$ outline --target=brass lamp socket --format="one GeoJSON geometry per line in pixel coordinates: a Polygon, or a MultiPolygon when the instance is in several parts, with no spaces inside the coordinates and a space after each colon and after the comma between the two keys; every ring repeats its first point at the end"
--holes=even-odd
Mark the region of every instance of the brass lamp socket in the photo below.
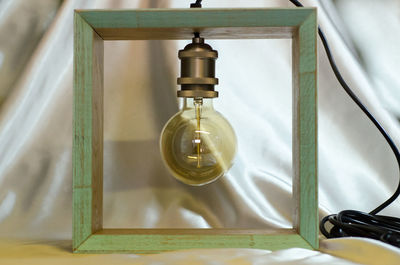
{"type": "Polygon", "coordinates": [[[218,57],[218,52],[212,49],[212,47],[204,42],[204,38],[195,37],[190,44],[186,45],[184,49],[179,51],[178,56],[181,61],[181,77],[177,78],[177,83],[182,87],[177,93],[177,97],[198,98],[213,98],[218,97],[218,92],[214,90],[214,86],[218,84],[218,78],[215,78],[215,61],[218,57]]]}

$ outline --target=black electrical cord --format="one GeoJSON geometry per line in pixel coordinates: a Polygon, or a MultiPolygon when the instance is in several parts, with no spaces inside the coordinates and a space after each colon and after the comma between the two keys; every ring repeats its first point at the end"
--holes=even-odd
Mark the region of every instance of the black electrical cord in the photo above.
{"type": "MultiPolygon", "coordinates": [[[[337,214],[328,215],[321,220],[320,225],[320,230],[323,235],[328,238],[355,236],[377,239],[395,246],[400,247],[400,218],[388,216],[378,215],[377,214],[397,199],[400,194],[400,179],[396,190],[391,197],[369,213],[365,213],[360,211],[350,210],[344,210],[337,214]],[[332,226],[329,231],[324,226],[329,222],[332,226]]],[[[391,138],[385,130],[354,93],[347,84],[343,78],[335,62],[324,34],[318,25],[318,32],[329,61],[331,67],[338,81],[344,90],[359,107],[381,133],[391,148],[396,158],[400,171],[400,154],[396,146],[391,138]]],[[[192,8],[202,8],[201,0],[197,0],[189,6],[192,8]]],[[[304,7],[298,0],[288,0],[298,7],[304,7]]],[[[195,32],[195,36],[199,36],[199,32],[195,32]]]]}
{"type": "MultiPolygon", "coordinates": [[[[337,214],[328,215],[321,220],[320,225],[320,230],[323,235],[328,238],[355,236],[377,239],[395,246],[400,247],[400,218],[378,215],[377,214],[397,199],[400,194],[400,180],[398,186],[392,196],[376,208],[369,213],[352,210],[344,210],[337,214]],[[329,231],[324,227],[329,222],[332,226],[329,231]]],[[[367,116],[380,132],[388,143],[395,156],[400,170],[400,154],[392,139],[381,125],[361,102],[347,84],[340,73],[335,62],[324,34],[318,25],[318,32],[328,58],[331,67],[338,81],[345,91],[367,116]]],[[[304,7],[298,0],[288,0],[298,7],[304,7]]]]}
{"type": "Polygon", "coordinates": [[[191,4],[190,3],[190,8],[200,8],[203,6],[201,4],[202,0],[196,0],[196,2],[191,4]]]}

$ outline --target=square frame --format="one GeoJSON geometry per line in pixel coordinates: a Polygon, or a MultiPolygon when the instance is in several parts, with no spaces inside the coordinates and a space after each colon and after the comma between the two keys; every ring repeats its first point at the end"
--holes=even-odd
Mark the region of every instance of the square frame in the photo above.
{"type": "Polygon", "coordinates": [[[193,248],[253,248],[274,250],[295,247],[318,249],[319,245],[318,236],[317,131],[317,10],[313,8],[214,9],[197,8],[193,9],[146,9],[124,10],[74,10],[74,86],[73,111],[73,252],[78,253],[156,253],[164,251],[193,248]],[[293,219],[293,229],[164,229],[103,229],[103,108],[104,40],[150,40],[159,39],[166,40],[191,39],[194,31],[199,31],[202,37],[209,39],[245,39],[292,38],[293,66],[293,86],[292,100],[293,108],[293,199],[295,203],[293,219]]]}

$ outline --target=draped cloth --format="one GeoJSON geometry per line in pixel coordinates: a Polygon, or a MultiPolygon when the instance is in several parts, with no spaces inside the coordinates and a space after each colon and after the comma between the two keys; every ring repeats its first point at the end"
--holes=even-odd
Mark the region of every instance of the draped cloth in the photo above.
{"type": "MultiPolygon", "coordinates": [[[[159,152],[159,135],[164,124],[178,109],[176,77],[179,69],[177,53],[188,41],[105,41],[104,214],[104,228],[291,228],[293,207],[291,191],[292,162],[291,123],[291,40],[205,40],[220,53],[216,65],[220,85],[215,88],[221,93],[213,104],[232,124],[238,139],[238,152],[233,166],[226,176],[212,184],[201,187],[186,186],[174,180],[163,166],[159,152]]],[[[188,7],[188,0],[149,1],[65,0],[59,8],[54,2],[30,7],[35,10],[46,7],[51,17],[36,31],[12,31],[7,14],[13,4],[9,0],[0,4],[0,67],[2,104],[0,110],[0,239],[0,264],[17,264],[24,258],[24,264],[82,263],[95,262],[99,264],[190,264],[399,264],[400,250],[374,240],[347,238],[326,240],[321,235],[321,247],[319,251],[292,249],[272,252],[267,250],[239,249],[187,250],[148,256],[128,255],[71,255],[72,213],[72,93],[73,51],[73,10],[95,8],[129,8],[188,7]],[[22,54],[23,45],[15,46],[4,38],[15,38],[32,46],[29,56],[22,54]],[[24,56],[24,65],[13,66],[7,59],[16,57],[24,56]],[[6,82],[2,77],[13,79],[6,82]]],[[[398,170],[393,155],[381,136],[340,87],[331,70],[320,41],[318,47],[319,201],[320,217],[346,209],[370,211],[390,196],[398,183],[398,170]]],[[[326,34],[339,68],[354,91],[383,125],[396,143],[400,143],[400,128],[398,120],[400,113],[400,77],[396,74],[400,63],[400,42],[399,1],[341,1],[303,1],[304,5],[318,7],[318,21],[326,34]]],[[[292,7],[285,1],[203,1],[203,7],[292,7]]],[[[395,216],[400,212],[400,203],[396,201],[382,213],[395,216]]]]}

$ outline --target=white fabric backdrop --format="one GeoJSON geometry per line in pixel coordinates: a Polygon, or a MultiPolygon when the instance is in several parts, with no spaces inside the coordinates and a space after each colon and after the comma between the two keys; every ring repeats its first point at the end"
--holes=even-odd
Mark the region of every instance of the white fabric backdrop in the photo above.
{"type": "MultiPolygon", "coordinates": [[[[228,175],[213,184],[198,188],[185,186],[168,175],[161,162],[158,147],[158,137],[164,122],[179,109],[175,96],[178,65],[177,53],[188,41],[105,42],[105,146],[104,227],[227,227],[254,228],[291,226],[291,119],[290,40],[264,40],[208,41],[218,51],[217,74],[220,79],[220,98],[215,101],[216,108],[228,118],[237,133],[239,149],[235,164],[228,175]]],[[[72,67],[73,9],[108,8],[186,7],[189,1],[124,1],[66,0],[30,60],[23,74],[1,108],[0,119],[0,236],[5,237],[67,239],[71,238],[72,171],[71,166],[72,120],[72,67]]],[[[371,210],[391,195],[398,181],[398,172],[394,158],[381,136],[343,92],[333,75],[321,45],[319,48],[319,187],[321,216],[345,209],[371,210]]],[[[400,26],[398,12],[400,1],[361,1],[305,1],[306,6],[317,5],[320,24],[326,34],[340,69],[351,87],[382,123],[398,144],[400,125],[396,119],[399,115],[400,79],[396,72],[399,67],[399,34],[400,26]]],[[[374,243],[340,239],[323,242],[322,250],[360,263],[359,249],[370,247],[379,253],[400,260],[400,252],[396,249],[374,243]]],[[[285,1],[204,1],[203,7],[255,7],[292,6],[285,1]]],[[[400,209],[398,200],[383,213],[396,216],[400,209]]],[[[332,263],[329,256],[320,254],[325,258],[311,260],[309,264],[321,264],[332,263]]],[[[279,256],[290,264],[290,251],[279,256]]],[[[372,257],[362,262],[375,262],[372,257]]],[[[311,256],[318,252],[306,251],[311,256]]]]}

